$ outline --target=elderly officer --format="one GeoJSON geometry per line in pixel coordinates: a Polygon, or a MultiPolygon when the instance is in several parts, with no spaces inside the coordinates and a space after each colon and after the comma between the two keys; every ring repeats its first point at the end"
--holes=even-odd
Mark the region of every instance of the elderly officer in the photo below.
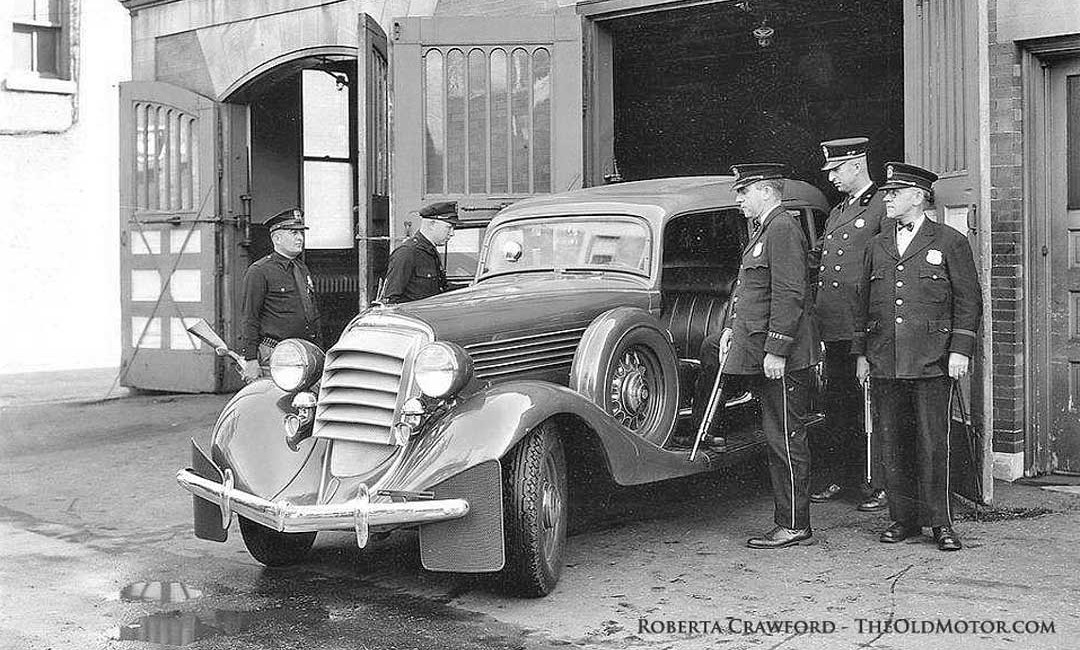
{"type": "MultiPolygon", "coordinates": [[[[807,263],[808,243],[797,217],[791,215],[782,207],[785,165],[765,163],[734,165],[736,202],[753,228],[743,253],[729,320],[734,335],[724,369],[724,384],[754,391],[761,403],[763,427],[769,449],[770,476],[774,495],[774,529],[747,542],[750,547],[765,549],[781,548],[810,540],[812,535],[809,518],[809,455],[805,427],[811,366],[816,362],[817,344],[809,311],[810,290],[807,263]]],[[[712,387],[717,372],[718,336],[708,338],[702,346],[702,374],[698,381],[712,387]]]]}
{"type": "Polygon", "coordinates": [[[383,286],[382,301],[387,304],[403,303],[424,298],[441,293],[447,289],[447,282],[438,248],[447,243],[453,234],[454,226],[459,223],[455,202],[436,202],[423,207],[419,212],[421,219],[420,230],[394,250],[389,259],[387,275],[383,286]]]}
{"type": "Polygon", "coordinates": [[[872,486],[864,486],[870,497],[858,505],[860,511],[883,510],[887,505],[880,460],[880,445],[874,439],[872,467],[866,467],[866,442],[862,427],[863,395],[855,377],[855,359],[850,353],[854,327],[853,311],[866,243],[880,231],[884,205],[870,177],[867,162],[868,139],[863,136],[821,142],[826,164],[821,169],[827,173],[829,181],[845,196],[832,210],[824,227],[819,284],[815,306],[815,315],[825,350],[824,361],[825,390],[823,394],[828,436],[823,449],[827,455],[816,467],[824,469],[824,488],[810,495],[811,501],[817,503],[830,501],[840,495],[844,487],[863,485],[865,469],[870,471],[872,486]]]}
{"type": "Polygon", "coordinates": [[[246,272],[243,283],[241,347],[245,360],[241,373],[245,380],[251,381],[259,376],[261,367],[268,365],[270,354],[279,341],[288,338],[301,338],[318,343],[320,331],[320,319],[315,302],[314,289],[309,270],[299,257],[304,249],[306,226],[300,209],[289,209],[272,216],[263,224],[269,228],[274,251],[253,263],[246,272]]]}
{"type": "Polygon", "coordinates": [[[962,544],[952,528],[949,479],[949,436],[952,384],[967,373],[982,309],[982,299],[971,248],[965,236],[952,228],[927,219],[924,210],[932,199],[933,172],[911,165],[888,162],[883,187],[887,217],[896,221],[871,241],[865,253],[853,343],[859,379],[871,376],[872,398],[876,406],[875,430],[881,437],[892,525],[880,535],[881,542],[894,543],[920,534],[922,525],[931,527],[939,550],[959,550],[962,544]]]}

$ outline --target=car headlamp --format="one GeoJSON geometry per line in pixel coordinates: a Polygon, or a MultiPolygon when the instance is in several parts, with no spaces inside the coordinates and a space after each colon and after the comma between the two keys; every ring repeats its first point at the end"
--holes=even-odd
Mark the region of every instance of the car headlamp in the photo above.
{"type": "Polygon", "coordinates": [[[435,342],[421,349],[414,360],[414,378],[421,392],[427,397],[440,398],[450,396],[458,392],[471,380],[473,373],[472,360],[460,346],[447,342],[435,342]]]}
{"type": "Polygon", "coordinates": [[[319,347],[303,339],[286,339],[276,345],[270,357],[270,373],[275,384],[284,391],[291,392],[304,390],[318,381],[322,373],[325,355],[319,347]]]}

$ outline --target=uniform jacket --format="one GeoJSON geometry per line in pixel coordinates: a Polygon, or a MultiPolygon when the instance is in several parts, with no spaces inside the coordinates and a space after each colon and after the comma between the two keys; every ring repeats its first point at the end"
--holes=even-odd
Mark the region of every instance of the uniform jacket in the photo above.
{"type": "Polygon", "coordinates": [[[938,377],[947,373],[947,353],[956,352],[972,357],[975,347],[975,334],[982,314],[982,297],[971,248],[965,236],[951,227],[926,219],[902,256],[897,249],[896,228],[888,226],[871,241],[865,252],[863,274],[860,282],[855,337],[852,343],[852,353],[868,357],[872,377],[903,379],[938,377]]]}
{"type": "Polygon", "coordinates": [[[873,184],[851,204],[847,197],[831,211],[824,228],[815,311],[818,331],[824,341],[851,341],[855,329],[853,312],[856,301],[857,286],[862,275],[863,256],[867,243],[880,232],[884,209],[882,197],[873,184]]]}
{"type": "Polygon", "coordinates": [[[275,252],[254,262],[246,271],[243,284],[241,346],[243,355],[248,359],[256,359],[259,341],[265,336],[278,340],[289,338],[301,338],[318,343],[320,330],[320,321],[315,301],[314,287],[309,270],[300,259],[291,260],[275,252]],[[306,314],[292,269],[293,263],[297,266],[304,281],[302,289],[310,297],[312,310],[311,318],[306,314]]]}
{"type": "Polygon", "coordinates": [[[389,304],[407,302],[424,298],[443,292],[447,289],[447,281],[437,249],[422,233],[418,232],[395,249],[389,258],[388,269],[382,292],[383,302],[389,304]]]}
{"type": "Polygon", "coordinates": [[[781,205],[766,215],[756,233],[752,234],[743,252],[732,303],[730,323],[733,330],[732,344],[724,368],[726,374],[762,374],[764,355],[768,352],[787,358],[786,371],[798,370],[817,363],[817,348],[810,311],[810,283],[807,263],[808,243],[797,216],[791,216],[781,205]]]}

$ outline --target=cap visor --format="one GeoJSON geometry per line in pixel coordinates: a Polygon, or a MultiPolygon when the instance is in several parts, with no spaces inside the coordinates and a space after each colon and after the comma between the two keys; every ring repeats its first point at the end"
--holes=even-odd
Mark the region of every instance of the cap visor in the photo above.
{"type": "Polygon", "coordinates": [[[847,161],[846,160],[834,160],[828,161],[821,167],[821,171],[829,171],[838,167],[847,161]]]}

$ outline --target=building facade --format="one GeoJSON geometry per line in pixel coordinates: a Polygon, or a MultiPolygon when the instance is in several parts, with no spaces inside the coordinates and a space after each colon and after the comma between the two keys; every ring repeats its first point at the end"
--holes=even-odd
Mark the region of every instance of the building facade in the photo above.
{"type": "Polygon", "coordinates": [[[0,356],[0,373],[116,366],[120,350],[119,251],[116,225],[118,172],[114,161],[118,153],[118,85],[130,76],[129,16],[114,0],[10,0],[0,4],[0,211],[5,215],[6,232],[0,247],[0,300],[6,316],[0,320],[0,336],[11,343],[0,356]]]}
{"type": "Polygon", "coordinates": [[[790,163],[798,176],[831,191],[820,172],[820,140],[854,134],[872,138],[871,167],[900,158],[938,171],[936,218],[970,235],[980,267],[987,306],[970,394],[976,419],[986,432],[985,454],[996,476],[1012,479],[1029,472],[1076,471],[1080,460],[1074,392],[1080,390],[1080,350],[1072,357],[1080,320],[1080,288],[1072,289],[1073,239],[1069,218],[1077,177],[1077,41],[1080,37],[1080,7],[1070,0],[1033,3],[1016,0],[498,0],[266,0],[228,4],[209,0],[120,0],[132,16],[133,81],[121,93],[121,186],[123,369],[128,385],[188,390],[223,390],[231,381],[222,363],[183,332],[187,320],[203,316],[234,340],[239,279],[248,264],[269,249],[258,222],[285,207],[303,206],[312,228],[308,256],[333,338],[347,319],[375,295],[389,245],[412,231],[415,211],[423,202],[451,198],[476,211],[528,196],[617,180],[725,172],[733,162],[762,158],[790,163]]]}

